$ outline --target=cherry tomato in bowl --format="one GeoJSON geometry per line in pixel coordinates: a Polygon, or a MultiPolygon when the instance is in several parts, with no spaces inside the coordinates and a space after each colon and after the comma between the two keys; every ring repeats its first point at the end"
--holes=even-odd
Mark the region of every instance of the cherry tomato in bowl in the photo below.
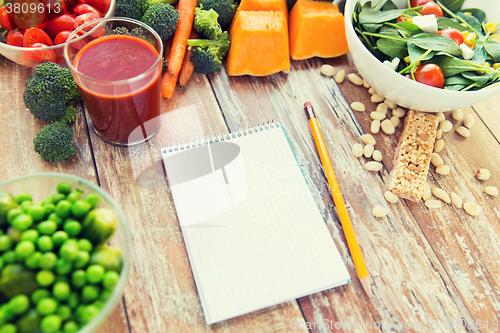
{"type": "Polygon", "coordinates": [[[46,29],[45,27],[45,32],[53,39],[56,37],[59,32],[64,31],[72,31],[74,28],[74,24],[75,18],[73,15],[69,14],[63,14],[54,19],[50,20],[47,24],[46,29]]]}
{"type": "Polygon", "coordinates": [[[39,43],[43,44],[47,46],[52,46],[53,44],[52,39],[48,36],[46,32],[38,28],[30,28],[25,31],[23,39],[23,47],[32,47],[35,43],[39,43]]]}
{"type": "Polygon", "coordinates": [[[41,63],[49,61],[52,62],[56,62],[56,55],[53,49],[46,48],[48,45],[41,43],[35,43],[29,48],[23,48],[27,51],[23,51],[23,52],[19,61],[20,64],[30,67],[33,67],[41,63]],[[34,50],[38,48],[41,50],[34,50]]]}
{"type": "Polygon", "coordinates": [[[423,6],[424,5],[430,2],[435,2],[432,0],[411,0],[410,2],[410,6],[413,7],[423,6]]]}
{"type": "Polygon", "coordinates": [[[64,44],[71,33],[71,31],[62,31],[58,33],[54,39],[54,44],[58,45],[63,44],[64,44]]]}
{"type": "Polygon", "coordinates": [[[415,70],[415,75],[416,81],[430,86],[438,88],[443,88],[445,79],[441,69],[438,65],[430,63],[418,67],[416,71],[415,70]]]}
{"type": "Polygon", "coordinates": [[[457,45],[461,45],[462,44],[464,40],[462,32],[460,30],[453,28],[446,28],[448,29],[444,29],[437,32],[438,35],[442,35],[451,38],[457,45]]]}
{"type": "Polygon", "coordinates": [[[437,17],[443,17],[443,12],[440,6],[437,4],[433,2],[429,2],[424,5],[424,7],[420,10],[420,14],[423,15],[429,15],[433,14],[437,17]]]}
{"type": "Polygon", "coordinates": [[[85,4],[81,3],[74,8],[73,11],[76,15],[79,15],[87,13],[93,13],[91,12],[98,14],[101,18],[102,16],[102,14],[95,8],[87,4],[85,4]]]}
{"type": "Polygon", "coordinates": [[[19,29],[26,29],[38,26],[47,22],[47,12],[43,3],[39,0],[16,0],[8,7],[12,7],[11,8],[9,15],[19,29]]]}
{"type": "Polygon", "coordinates": [[[17,29],[15,29],[8,32],[7,39],[6,41],[8,45],[23,47],[23,39],[24,33],[21,31],[17,29]]]}

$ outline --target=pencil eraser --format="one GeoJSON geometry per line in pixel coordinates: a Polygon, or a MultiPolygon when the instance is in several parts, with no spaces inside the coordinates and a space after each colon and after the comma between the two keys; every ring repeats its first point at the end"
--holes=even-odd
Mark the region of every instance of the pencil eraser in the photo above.
{"type": "Polygon", "coordinates": [[[307,106],[312,106],[310,102],[305,102],[304,104],[304,108],[309,107],[307,106]]]}

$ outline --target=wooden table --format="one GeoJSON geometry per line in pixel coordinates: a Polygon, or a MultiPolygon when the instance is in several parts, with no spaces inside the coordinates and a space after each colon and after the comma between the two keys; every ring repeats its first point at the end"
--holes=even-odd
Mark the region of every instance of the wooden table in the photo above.
{"type": "MultiPolygon", "coordinates": [[[[174,206],[159,157],[159,149],[172,134],[163,130],[150,142],[133,149],[114,147],[103,142],[89,129],[84,115],[80,111],[74,126],[77,155],[58,164],[44,162],[32,149],[32,139],[45,123],[35,119],[25,107],[22,98],[25,82],[32,70],[0,58],[0,182],[34,172],[51,171],[75,174],[101,185],[120,204],[127,218],[132,237],[132,265],[123,300],[97,332],[285,332],[308,326],[311,332],[343,331],[348,332],[394,331],[399,332],[493,332],[500,324],[500,198],[487,196],[483,191],[486,185],[500,186],[500,95],[463,111],[474,116],[476,122],[468,139],[454,132],[444,133],[445,147],[440,154],[452,170],[448,176],[439,176],[431,165],[428,182],[433,186],[456,192],[466,201],[474,201],[482,207],[482,214],[473,218],[463,210],[444,204],[442,209],[430,211],[424,204],[401,200],[393,205],[383,198],[396,144],[402,129],[401,124],[394,135],[376,134],[376,148],[382,152],[384,169],[376,174],[363,169],[367,159],[354,157],[351,152],[352,144],[360,142],[360,135],[371,131],[368,113],[352,112],[348,105],[355,100],[364,101],[370,111],[377,106],[370,102],[367,90],[346,81],[337,86],[333,79],[322,76],[318,70],[324,60],[293,61],[290,73],[261,78],[245,77],[228,77],[224,70],[211,76],[194,75],[186,87],[177,89],[173,98],[163,103],[164,113],[192,104],[196,106],[203,131],[207,136],[234,131],[275,119],[283,125],[313,195],[353,280],[343,286],[209,326],[205,323],[174,206]],[[359,283],[320,163],[302,106],[307,100],[314,106],[368,270],[372,276],[373,297],[368,299],[359,283]],[[370,212],[376,204],[389,208],[388,217],[374,218],[370,212]],[[492,175],[490,180],[480,181],[474,177],[478,168],[487,168],[492,175]],[[136,163],[145,153],[149,164],[137,167],[136,163]],[[461,328],[462,319],[468,322],[469,329],[461,328]]],[[[345,68],[348,73],[355,71],[348,55],[326,61],[338,69],[345,68]]],[[[458,126],[449,113],[445,116],[458,126]]]]}

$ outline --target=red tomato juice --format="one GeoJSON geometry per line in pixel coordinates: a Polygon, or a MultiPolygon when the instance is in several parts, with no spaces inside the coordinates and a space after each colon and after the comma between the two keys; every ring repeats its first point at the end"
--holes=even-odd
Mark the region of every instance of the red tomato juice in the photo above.
{"type": "Polygon", "coordinates": [[[160,124],[161,104],[161,61],[151,70],[158,58],[158,53],[152,45],[138,37],[123,35],[109,35],[94,40],[83,47],[75,57],[73,64],[76,69],[87,77],[81,76],[76,80],[81,92],[82,98],[96,131],[111,142],[118,143],[129,143],[129,136],[134,129],[142,127],[143,139],[153,134],[160,124]]]}

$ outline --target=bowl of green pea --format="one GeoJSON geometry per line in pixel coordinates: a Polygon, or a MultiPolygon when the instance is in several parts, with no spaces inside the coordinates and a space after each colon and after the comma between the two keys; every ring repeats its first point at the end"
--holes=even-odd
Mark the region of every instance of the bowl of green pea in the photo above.
{"type": "Polygon", "coordinates": [[[130,237],[124,214],[110,195],[100,187],[80,177],[58,173],[38,173],[20,177],[0,184],[0,333],[88,333],[94,331],[113,310],[122,296],[130,268],[130,237]]]}

